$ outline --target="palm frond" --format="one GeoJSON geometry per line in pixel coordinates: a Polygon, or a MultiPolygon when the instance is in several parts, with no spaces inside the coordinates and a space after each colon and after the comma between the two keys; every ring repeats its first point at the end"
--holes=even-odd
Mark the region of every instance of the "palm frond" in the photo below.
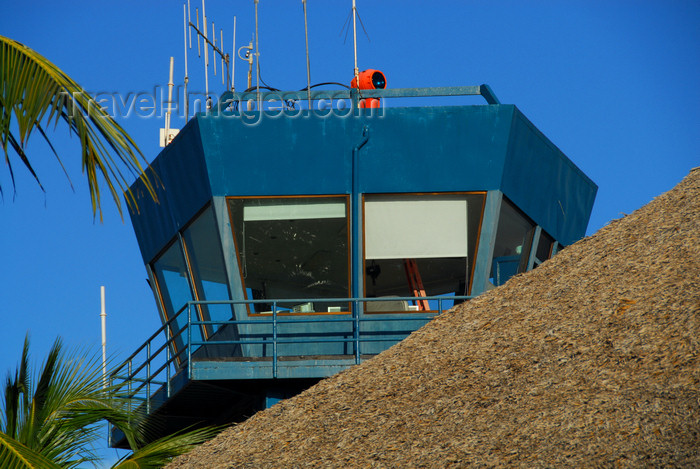
{"type": "Polygon", "coordinates": [[[215,436],[222,428],[214,428],[210,427],[172,435],[154,441],[147,445],[133,451],[133,453],[124,457],[113,466],[113,469],[153,469],[162,467],[171,461],[174,457],[188,452],[199,445],[215,436]]]}
{"type": "MultiPolygon", "coordinates": [[[[39,183],[38,177],[26,152],[27,141],[34,130],[39,130],[43,137],[48,140],[41,127],[42,122],[58,124],[62,122],[68,126],[69,132],[77,134],[81,147],[81,159],[82,171],[86,175],[94,214],[99,213],[102,220],[101,197],[99,178],[103,180],[122,215],[121,196],[123,192],[129,206],[138,211],[136,196],[130,192],[128,177],[140,177],[152,198],[156,201],[156,194],[152,182],[143,170],[145,159],[135,143],[122,127],[87,93],[74,81],[51,62],[33,50],[12,39],[0,36],[0,141],[14,187],[14,174],[8,152],[11,148],[39,183]],[[14,134],[12,128],[18,129],[14,134]]],[[[59,163],[63,166],[61,159],[50,144],[59,163]]]]}
{"type": "Polygon", "coordinates": [[[51,460],[45,457],[40,453],[33,450],[20,443],[0,431],[0,466],[4,469],[47,469],[62,468],[51,460]]]}

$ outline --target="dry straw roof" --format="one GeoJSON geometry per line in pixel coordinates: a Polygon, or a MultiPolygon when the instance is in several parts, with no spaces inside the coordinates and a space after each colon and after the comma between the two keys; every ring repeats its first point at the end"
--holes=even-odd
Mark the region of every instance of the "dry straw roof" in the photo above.
{"type": "Polygon", "coordinates": [[[514,277],[505,285],[440,316],[401,343],[369,361],[323,381],[298,396],[259,413],[177,460],[170,467],[432,467],[494,466],[557,467],[700,466],[700,169],[695,169],[676,187],[630,215],[614,221],[592,236],[574,244],[532,272],[514,277]]]}

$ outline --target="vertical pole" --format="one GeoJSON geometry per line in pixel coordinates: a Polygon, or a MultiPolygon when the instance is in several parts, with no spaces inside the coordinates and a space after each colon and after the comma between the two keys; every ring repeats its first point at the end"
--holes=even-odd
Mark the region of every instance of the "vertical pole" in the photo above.
{"type": "Polygon", "coordinates": [[[351,282],[352,287],[353,305],[354,331],[353,335],[355,340],[355,359],[358,364],[360,357],[359,342],[359,328],[360,304],[358,300],[360,296],[360,284],[363,279],[363,264],[361,244],[361,199],[359,179],[359,153],[362,148],[369,140],[369,127],[363,126],[361,141],[353,148],[352,157],[352,189],[351,212],[352,245],[351,254],[353,268],[351,270],[352,277],[351,282]]]}
{"type": "MultiPolygon", "coordinates": [[[[205,106],[208,111],[209,107],[208,70],[208,41],[206,40],[204,42],[204,53],[205,59],[204,63],[205,77],[205,106]]],[[[204,38],[208,39],[207,26],[207,20],[205,10],[205,0],[202,0],[203,18],[203,30],[204,38]]]]}
{"type": "Polygon", "coordinates": [[[224,71],[224,57],[223,50],[224,52],[223,37],[223,29],[220,29],[220,42],[219,46],[221,53],[221,71],[222,85],[225,85],[225,78],[227,74],[224,71]]]}
{"type": "Polygon", "coordinates": [[[174,57],[171,56],[170,59],[169,76],[168,89],[168,94],[167,109],[165,119],[165,126],[164,147],[169,143],[170,121],[171,117],[171,112],[172,94],[174,85],[173,81],[174,61],[174,57]]]}
{"type": "Polygon", "coordinates": [[[231,58],[231,91],[235,93],[235,67],[237,51],[236,48],[236,16],[234,16],[233,35],[233,46],[231,58]]]}
{"type": "Polygon", "coordinates": [[[260,90],[260,72],[259,55],[260,57],[259,48],[259,40],[258,17],[258,6],[259,0],[255,0],[254,4],[255,6],[255,43],[256,50],[255,54],[256,64],[256,92],[257,108],[260,113],[262,110],[260,90]]]}
{"type": "MultiPolygon", "coordinates": [[[[189,116],[188,95],[187,89],[188,87],[188,63],[187,59],[188,51],[187,44],[188,46],[188,31],[190,31],[190,39],[189,43],[191,48],[191,31],[189,27],[188,21],[189,11],[189,0],[188,0],[187,11],[183,11],[184,19],[184,24],[185,28],[184,35],[185,46],[184,57],[184,62],[185,74],[184,81],[185,121],[187,121],[189,116]]],[[[183,3],[183,9],[186,7],[183,3]]]]}
{"type": "Polygon", "coordinates": [[[354,76],[359,89],[359,70],[357,60],[357,42],[356,19],[357,15],[356,10],[356,0],[353,0],[352,3],[353,30],[354,55],[354,76]]]}
{"type": "Polygon", "coordinates": [[[276,300],[273,304],[273,312],[272,310],[273,317],[273,321],[272,325],[273,329],[272,333],[273,339],[273,378],[277,378],[277,362],[278,358],[277,355],[278,351],[277,346],[278,337],[277,332],[277,304],[276,300]]]}
{"type": "Polygon", "coordinates": [[[213,61],[214,75],[215,77],[217,72],[217,68],[216,63],[217,63],[216,56],[216,46],[217,48],[216,39],[215,28],[215,24],[212,20],[212,53],[213,61]]]}
{"type": "Polygon", "coordinates": [[[150,340],[147,344],[147,354],[146,377],[146,394],[147,392],[146,401],[146,415],[150,414],[151,410],[151,343],[150,340]]]}
{"type": "Polygon", "coordinates": [[[305,30],[306,50],[306,55],[307,77],[307,91],[308,105],[310,111],[312,109],[312,105],[310,87],[310,64],[309,51],[308,32],[307,13],[306,0],[302,0],[303,5],[304,17],[305,30]]]}
{"type": "Polygon", "coordinates": [[[106,388],[107,381],[106,370],[106,312],[105,291],[105,287],[101,285],[101,311],[100,315],[101,319],[101,333],[102,355],[102,362],[103,384],[103,389],[106,388]]]}

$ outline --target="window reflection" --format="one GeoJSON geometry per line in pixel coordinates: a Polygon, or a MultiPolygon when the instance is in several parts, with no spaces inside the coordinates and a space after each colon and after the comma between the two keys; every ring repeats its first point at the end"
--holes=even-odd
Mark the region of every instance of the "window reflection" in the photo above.
{"type": "MultiPolygon", "coordinates": [[[[185,329],[188,320],[187,311],[181,311],[185,306],[187,302],[193,300],[184,257],[178,239],[153,263],[152,267],[158,286],[164,310],[167,321],[175,317],[173,335],[185,329]]],[[[202,336],[199,328],[193,328],[191,332],[193,341],[200,341],[202,336]]],[[[186,336],[182,336],[175,342],[181,350],[186,336]]],[[[197,320],[196,316],[191,320],[197,320]]],[[[183,334],[187,334],[186,330],[183,334]]]]}
{"type": "MultiPolygon", "coordinates": [[[[347,197],[296,197],[292,198],[229,198],[228,200],[239,262],[247,299],[347,298],[349,294],[348,271],[349,265],[347,203],[347,197]]],[[[347,311],[348,306],[330,302],[317,301],[313,302],[281,302],[277,304],[279,312],[334,312],[340,309],[347,311]]],[[[272,303],[256,303],[249,308],[252,313],[272,313],[272,303]]]]}
{"type": "MultiPolygon", "coordinates": [[[[428,194],[420,195],[406,194],[366,195],[364,208],[365,230],[365,297],[386,297],[387,301],[366,302],[365,307],[366,312],[404,311],[432,311],[438,309],[438,301],[419,300],[420,296],[440,296],[467,295],[475,254],[475,248],[483,208],[484,194],[428,194]],[[392,300],[391,297],[412,297],[418,298],[412,301],[392,300]]],[[[443,301],[442,308],[453,307],[454,300],[443,301]]]]}
{"type": "Polygon", "coordinates": [[[535,225],[510,202],[504,198],[502,202],[494,248],[492,267],[490,278],[491,283],[495,286],[500,286],[517,273],[526,270],[528,257],[535,225]]]}
{"type": "Polygon", "coordinates": [[[543,262],[551,257],[552,247],[553,247],[554,239],[550,236],[542,229],[538,243],[536,253],[533,265],[536,267],[543,262]]]}
{"type": "MultiPolygon", "coordinates": [[[[185,230],[183,234],[198,300],[231,300],[221,246],[215,219],[211,205],[185,230]]],[[[201,316],[208,321],[229,321],[232,316],[232,309],[230,305],[200,305],[201,316]]],[[[207,338],[220,327],[220,325],[206,327],[207,338]]]]}

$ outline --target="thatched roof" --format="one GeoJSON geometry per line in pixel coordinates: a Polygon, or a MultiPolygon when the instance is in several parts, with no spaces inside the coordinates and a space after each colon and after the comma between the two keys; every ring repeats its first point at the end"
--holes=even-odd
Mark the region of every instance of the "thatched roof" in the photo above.
{"type": "Polygon", "coordinates": [[[401,343],[369,361],[323,381],[298,396],[282,402],[223,432],[216,438],[173,462],[169,467],[460,467],[473,465],[534,467],[649,466],[700,466],[700,169],[695,170],[671,191],[568,248],[530,273],[516,276],[505,285],[440,316],[401,343]]]}

